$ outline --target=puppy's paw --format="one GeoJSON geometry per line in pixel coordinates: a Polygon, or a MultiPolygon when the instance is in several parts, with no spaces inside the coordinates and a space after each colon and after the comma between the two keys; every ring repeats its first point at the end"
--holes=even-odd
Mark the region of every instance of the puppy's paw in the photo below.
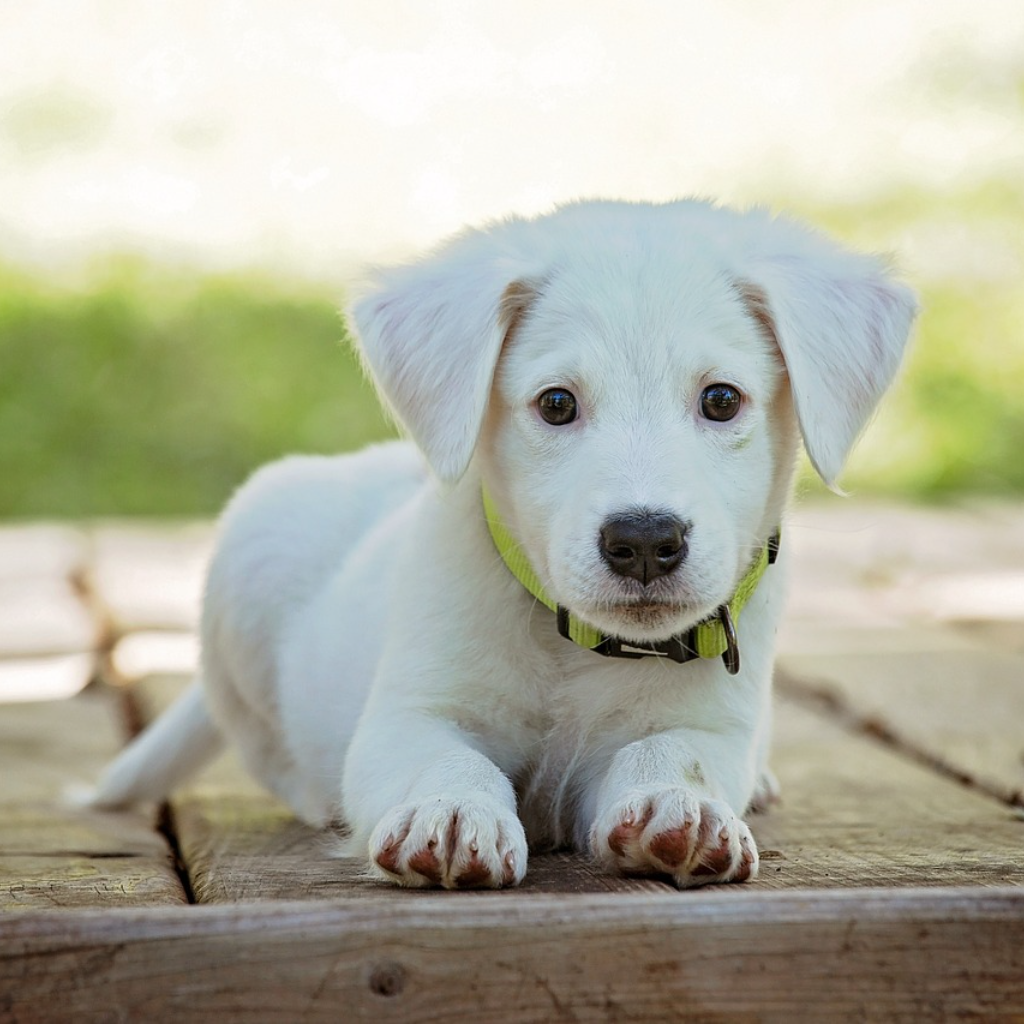
{"type": "Polygon", "coordinates": [[[524,829],[518,818],[495,801],[483,796],[467,799],[440,798],[398,806],[385,815],[372,834],[369,847],[371,867],[378,877],[409,887],[439,886],[445,888],[497,888],[519,884],[526,873],[527,845],[524,829]]]}
{"type": "Polygon", "coordinates": [[[685,788],[671,787],[652,793],[639,793],[600,815],[590,837],[592,852],[599,861],[611,870],[627,874],[661,874],[670,876],[677,885],[683,888],[715,883],[745,881],[756,877],[758,868],[757,848],[747,825],[722,801],[700,798],[685,788]]]}

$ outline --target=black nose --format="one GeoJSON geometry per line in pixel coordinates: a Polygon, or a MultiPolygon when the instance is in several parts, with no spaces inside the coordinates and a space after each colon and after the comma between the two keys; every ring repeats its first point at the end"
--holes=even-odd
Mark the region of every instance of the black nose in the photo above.
{"type": "Polygon", "coordinates": [[[634,578],[646,585],[654,579],[671,573],[685,558],[687,549],[686,539],[687,525],[671,514],[644,512],[621,515],[607,519],[600,531],[600,552],[607,565],[617,574],[634,578]]]}

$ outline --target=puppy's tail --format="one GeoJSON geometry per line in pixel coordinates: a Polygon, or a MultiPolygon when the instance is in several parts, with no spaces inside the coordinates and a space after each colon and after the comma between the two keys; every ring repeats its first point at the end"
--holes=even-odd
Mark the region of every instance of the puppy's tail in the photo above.
{"type": "Polygon", "coordinates": [[[98,808],[118,808],[141,802],[162,800],[174,789],[214,758],[224,746],[224,740],[206,708],[201,681],[197,679],[169,709],[129,744],[105,770],[94,792],[86,797],[86,803],[98,808]]]}

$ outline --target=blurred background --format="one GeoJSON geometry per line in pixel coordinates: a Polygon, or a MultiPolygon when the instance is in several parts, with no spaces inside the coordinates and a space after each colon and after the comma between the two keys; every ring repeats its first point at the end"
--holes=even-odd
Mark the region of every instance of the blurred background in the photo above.
{"type": "Polygon", "coordinates": [[[365,262],[404,258],[466,224],[512,212],[535,213],[581,195],[663,200],[696,193],[736,204],[763,204],[807,218],[856,247],[891,252],[924,301],[917,342],[901,383],[858,451],[844,482],[853,492],[932,500],[1024,493],[1024,7],[1019,0],[756,0],[522,1],[512,4],[447,0],[160,2],[130,0],[37,0],[0,6],[0,518],[211,515],[257,464],[290,451],[337,451],[386,435],[387,429],[347,347],[340,315],[347,283],[365,262]]]}

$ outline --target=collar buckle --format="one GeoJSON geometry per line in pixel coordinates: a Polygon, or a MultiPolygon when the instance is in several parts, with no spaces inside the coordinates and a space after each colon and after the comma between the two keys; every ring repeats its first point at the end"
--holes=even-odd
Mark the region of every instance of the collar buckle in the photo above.
{"type": "MultiPolygon", "coordinates": [[[[650,656],[661,657],[682,664],[699,658],[695,633],[695,628],[658,643],[632,643],[617,637],[604,635],[599,643],[590,649],[594,652],[606,657],[636,660],[650,656]]],[[[728,605],[721,605],[716,614],[725,636],[726,648],[721,657],[728,673],[733,676],[739,672],[741,661],[737,634],[734,621],[728,605]]],[[[570,613],[564,606],[558,605],[556,610],[558,630],[561,636],[570,640],[570,613]]]]}
{"type": "MultiPolygon", "coordinates": [[[[655,643],[633,643],[618,637],[603,635],[601,642],[589,649],[603,656],[633,660],[651,656],[664,658],[682,664],[699,658],[693,629],[664,641],[655,643]]],[[[570,632],[570,612],[563,606],[559,605],[556,612],[559,633],[566,639],[572,639],[570,632]]]]}

